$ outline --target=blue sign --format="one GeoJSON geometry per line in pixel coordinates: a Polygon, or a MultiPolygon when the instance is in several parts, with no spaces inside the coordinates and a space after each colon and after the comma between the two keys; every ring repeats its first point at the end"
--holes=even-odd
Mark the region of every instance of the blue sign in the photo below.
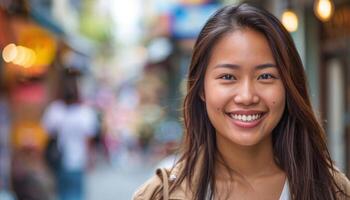
{"type": "Polygon", "coordinates": [[[220,6],[219,4],[205,4],[201,5],[184,5],[178,6],[172,11],[170,29],[172,37],[179,39],[193,39],[197,37],[200,31],[206,22],[209,18],[220,6]]]}

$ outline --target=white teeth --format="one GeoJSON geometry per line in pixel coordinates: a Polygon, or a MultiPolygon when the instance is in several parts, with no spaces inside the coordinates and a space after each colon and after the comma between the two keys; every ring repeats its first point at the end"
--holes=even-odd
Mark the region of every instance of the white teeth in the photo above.
{"type": "Polygon", "coordinates": [[[239,120],[244,122],[248,122],[256,120],[260,118],[261,118],[262,114],[248,115],[242,115],[233,114],[229,115],[232,116],[230,117],[236,120],[239,120]]]}

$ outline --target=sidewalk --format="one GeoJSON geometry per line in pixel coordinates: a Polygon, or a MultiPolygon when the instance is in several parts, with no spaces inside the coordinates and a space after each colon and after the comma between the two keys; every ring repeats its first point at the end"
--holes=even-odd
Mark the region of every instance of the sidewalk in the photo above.
{"type": "Polygon", "coordinates": [[[154,167],[145,165],[147,166],[141,164],[121,167],[113,167],[106,163],[98,163],[95,169],[88,174],[86,184],[87,200],[130,200],[134,191],[144,182],[150,177],[154,174],[154,167]]]}

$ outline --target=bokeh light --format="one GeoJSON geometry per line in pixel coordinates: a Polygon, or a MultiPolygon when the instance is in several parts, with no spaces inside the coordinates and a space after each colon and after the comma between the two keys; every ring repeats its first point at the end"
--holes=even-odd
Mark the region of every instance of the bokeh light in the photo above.
{"type": "Polygon", "coordinates": [[[291,10],[285,10],[282,15],[282,22],[286,29],[290,32],[295,32],[298,28],[298,18],[296,14],[291,10]]]}

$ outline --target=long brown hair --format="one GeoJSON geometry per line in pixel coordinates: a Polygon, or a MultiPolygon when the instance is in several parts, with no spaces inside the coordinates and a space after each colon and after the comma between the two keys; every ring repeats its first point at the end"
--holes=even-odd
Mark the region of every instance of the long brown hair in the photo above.
{"type": "Polygon", "coordinates": [[[278,164],[285,172],[289,182],[292,198],[300,200],[325,200],[336,199],[336,194],[340,189],[335,180],[333,174],[335,170],[326,145],[324,130],[316,118],[311,105],[306,85],[306,78],[301,60],[290,35],[276,17],[264,10],[245,4],[241,4],[237,6],[229,5],[220,9],[210,18],[202,29],[196,41],[188,74],[187,93],[184,100],[183,112],[185,131],[180,162],[185,164],[176,182],[171,186],[171,190],[180,185],[182,181],[186,180],[194,193],[194,200],[204,200],[208,196],[213,197],[215,189],[215,162],[218,155],[216,141],[215,130],[208,117],[205,104],[201,99],[201,95],[204,91],[204,78],[207,65],[210,58],[212,49],[216,42],[226,34],[234,31],[239,28],[246,27],[262,33],[267,39],[280,74],[286,91],[286,108],[280,121],[273,131],[272,135],[274,154],[278,164]],[[198,163],[200,151],[203,156],[203,164],[199,164],[200,168],[197,185],[193,186],[194,168],[198,163]]]}

